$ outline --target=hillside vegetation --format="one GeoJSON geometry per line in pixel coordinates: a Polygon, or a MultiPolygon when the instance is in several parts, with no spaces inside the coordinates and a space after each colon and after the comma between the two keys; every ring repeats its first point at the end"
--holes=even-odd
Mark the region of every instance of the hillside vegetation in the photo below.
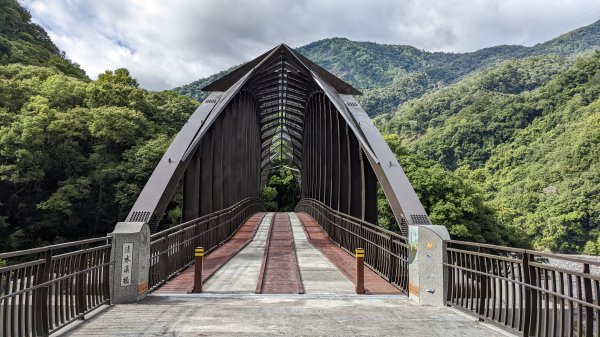
{"type": "Polygon", "coordinates": [[[596,253],[600,230],[600,81],[600,51],[571,62],[556,56],[541,56],[506,62],[403,105],[393,114],[381,116],[375,121],[383,132],[397,134],[404,146],[440,164],[447,170],[468,172],[471,180],[478,181],[485,191],[485,200],[492,204],[497,222],[508,228],[519,245],[565,252],[580,252],[587,246],[586,252],[596,253]]]}
{"type": "Polygon", "coordinates": [[[59,69],[63,73],[82,79],[87,79],[85,72],[76,64],[67,59],[66,55],[57,48],[43,28],[36,24],[31,22],[31,15],[23,7],[18,4],[16,0],[0,0],[0,64],[4,65],[12,63],[20,63],[32,65],[53,67],[59,69]]]}
{"type": "MultiPolygon", "coordinates": [[[[308,57],[365,92],[360,102],[372,116],[401,164],[434,223],[447,226],[453,238],[565,252],[600,253],[600,52],[593,52],[600,44],[600,22],[595,23],[533,47],[500,46],[463,54],[431,53],[408,46],[387,45],[336,38],[321,40],[298,49],[308,57]]],[[[153,92],[142,89],[125,68],[105,72],[93,81],[55,46],[41,27],[32,23],[30,15],[14,0],[0,1],[0,223],[0,250],[11,250],[106,234],[124,217],[170,141],[199,103],[189,98],[203,99],[199,88],[228,73],[231,69],[176,89],[190,98],[169,91],[153,92]]],[[[299,192],[290,171],[272,172],[263,196],[271,209],[291,209],[299,192]]],[[[380,225],[398,231],[383,194],[379,195],[380,225]]],[[[166,223],[179,221],[180,194],[175,196],[166,223]]]]}
{"type": "MultiPolygon", "coordinates": [[[[175,134],[197,106],[196,102],[171,92],[151,92],[141,89],[125,68],[106,72],[92,82],[77,65],[69,61],[56,47],[42,28],[30,22],[30,15],[14,1],[0,1],[0,237],[0,251],[20,249],[57,242],[106,234],[112,231],[116,222],[125,217],[141,188],[175,134]]],[[[175,212],[173,221],[179,221],[175,212]]]]}

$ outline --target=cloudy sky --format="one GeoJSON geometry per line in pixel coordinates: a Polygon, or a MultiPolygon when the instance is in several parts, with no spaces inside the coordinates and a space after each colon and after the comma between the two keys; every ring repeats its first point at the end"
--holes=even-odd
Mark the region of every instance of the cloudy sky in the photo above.
{"type": "Polygon", "coordinates": [[[431,51],[465,52],[501,44],[520,44],[530,46],[600,19],[600,3],[596,0],[389,0],[363,1],[339,0],[171,0],[20,0],[31,13],[35,21],[46,29],[53,40],[72,60],[80,64],[92,79],[105,70],[127,67],[144,88],[159,90],[172,88],[212,74],[250,59],[282,42],[295,47],[328,37],[344,37],[355,40],[394,44],[406,44],[431,51]]]}

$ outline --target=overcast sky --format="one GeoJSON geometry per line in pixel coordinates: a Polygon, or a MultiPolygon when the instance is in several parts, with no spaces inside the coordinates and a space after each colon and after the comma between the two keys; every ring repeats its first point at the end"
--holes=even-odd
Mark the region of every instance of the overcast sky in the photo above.
{"type": "Polygon", "coordinates": [[[347,0],[170,0],[20,0],[31,13],[35,22],[44,27],[58,47],[65,51],[68,57],[81,65],[91,78],[108,69],[127,67],[144,88],[157,90],[172,88],[212,74],[255,57],[282,42],[295,47],[328,37],[344,37],[354,40],[393,44],[408,44],[424,50],[458,52],[471,51],[500,44],[520,44],[530,46],[600,19],[600,0],[432,0],[428,1],[406,0],[353,1],[347,0]]]}

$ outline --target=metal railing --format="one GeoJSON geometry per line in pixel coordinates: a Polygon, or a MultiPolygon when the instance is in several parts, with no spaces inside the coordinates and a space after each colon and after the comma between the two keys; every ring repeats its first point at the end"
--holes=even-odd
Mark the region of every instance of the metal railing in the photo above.
{"type": "Polygon", "coordinates": [[[109,274],[111,247],[111,237],[102,237],[0,254],[0,259],[7,261],[7,266],[0,267],[0,336],[47,336],[104,304],[108,304],[110,299],[109,286],[109,274]]]}
{"type": "Polygon", "coordinates": [[[194,247],[204,247],[206,254],[230,238],[243,222],[249,217],[257,212],[266,210],[260,199],[248,198],[224,209],[181,224],[151,235],[150,256],[149,288],[151,292],[194,262],[194,247]]]}
{"type": "Polygon", "coordinates": [[[356,248],[365,248],[365,264],[389,282],[404,292],[408,293],[408,249],[407,238],[399,234],[384,229],[378,226],[353,217],[335,210],[316,200],[307,198],[300,201],[296,207],[296,212],[304,212],[312,216],[328,235],[330,239],[353,256],[356,248]]]}
{"type": "Polygon", "coordinates": [[[596,273],[590,273],[590,266],[598,268],[600,263],[583,259],[522,249],[450,240],[444,243],[447,260],[444,264],[448,274],[446,299],[448,304],[512,332],[525,336],[600,336],[600,276],[596,273]]]}

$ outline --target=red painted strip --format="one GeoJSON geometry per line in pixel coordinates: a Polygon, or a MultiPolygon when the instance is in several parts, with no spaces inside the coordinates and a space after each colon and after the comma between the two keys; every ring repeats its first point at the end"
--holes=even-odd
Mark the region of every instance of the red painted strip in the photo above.
{"type": "MultiPolygon", "coordinates": [[[[204,283],[209,278],[239,252],[252,241],[260,225],[265,213],[257,213],[249,218],[238,229],[230,239],[221,246],[204,256],[202,278],[204,283]]],[[[153,292],[160,294],[175,293],[190,293],[193,287],[194,273],[194,265],[192,265],[153,292]]]]}
{"type": "MultiPolygon", "coordinates": [[[[350,280],[356,284],[356,261],[354,257],[331,241],[327,235],[312,217],[305,213],[296,213],[303,224],[309,242],[325,256],[350,280]]],[[[364,278],[366,294],[402,294],[401,291],[386,281],[376,273],[367,267],[364,269],[364,278]]]]}
{"type": "Polygon", "coordinates": [[[265,256],[261,270],[261,274],[258,280],[257,293],[270,294],[296,294],[304,292],[296,255],[292,228],[289,216],[285,213],[276,213],[268,238],[265,252],[265,256]]]}

